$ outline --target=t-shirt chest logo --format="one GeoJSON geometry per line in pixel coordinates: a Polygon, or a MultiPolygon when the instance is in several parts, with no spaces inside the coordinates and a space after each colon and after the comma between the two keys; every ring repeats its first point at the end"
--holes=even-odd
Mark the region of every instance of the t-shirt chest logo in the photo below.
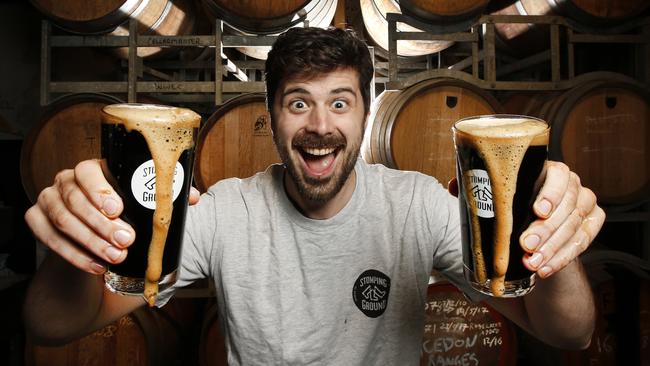
{"type": "Polygon", "coordinates": [[[367,317],[375,318],[383,314],[388,304],[388,300],[390,289],[390,278],[382,272],[371,269],[363,272],[357,279],[354,284],[352,294],[354,302],[360,311],[362,311],[367,317]]]}

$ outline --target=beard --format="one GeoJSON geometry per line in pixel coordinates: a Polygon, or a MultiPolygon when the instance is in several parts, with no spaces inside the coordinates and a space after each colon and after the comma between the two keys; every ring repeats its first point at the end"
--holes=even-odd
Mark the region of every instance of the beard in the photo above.
{"type": "Polygon", "coordinates": [[[275,133],[273,137],[280,157],[288,172],[290,177],[295,184],[300,195],[306,201],[319,205],[326,203],[339,193],[353,170],[360,152],[361,140],[347,144],[345,138],[339,134],[335,135],[322,136],[302,131],[294,136],[290,146],[279,140],[275,133]],[[296,154],[302,154],[302,148],[336,148],[335,153],[339,155],[340,162],[334,162],[338,165],[330,176],[321,178],[315,178],[304,173],[301,166],[298,156],[291,157],[291,149],[297,150],[296,154]]]}

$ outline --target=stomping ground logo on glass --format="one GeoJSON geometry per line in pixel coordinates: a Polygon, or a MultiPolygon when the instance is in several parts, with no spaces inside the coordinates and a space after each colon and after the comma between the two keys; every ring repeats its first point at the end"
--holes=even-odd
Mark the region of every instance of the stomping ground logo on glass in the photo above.
{"type": "Polygon", "coordinates": [[[382,272],[371,269],[363,272],[357,279],[354,284],[352,294],[354,302],[360,311],[362,311],[367,317],[375,318],[383,314],[387,307],[390,288],[390,278],[382,272]]]}
{"type": "Polygon", "coordinates": [[[494,218],[494,213],[491,183],[487,171],[478,169],[473,169],[466,172],[468,180],[469,190],[476,204],[477,214],[479,217],[486,218],[494,218]]]}

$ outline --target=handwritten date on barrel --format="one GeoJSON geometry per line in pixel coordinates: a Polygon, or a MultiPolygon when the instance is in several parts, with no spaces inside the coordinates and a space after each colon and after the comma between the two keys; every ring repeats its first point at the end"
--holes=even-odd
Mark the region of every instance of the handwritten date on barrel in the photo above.
{"type": "Polygon", "coordinates": [[[467,300],[452,284],[444,283],[430,285],[425,306],[426,319],[422,344],[420,366],[459,366],[498,365],[503,366],[516,364],[516,351],[511,348],[517,343],[514,337],[514,331],[506,319],[483,302],[477,303],[467,300]]]}

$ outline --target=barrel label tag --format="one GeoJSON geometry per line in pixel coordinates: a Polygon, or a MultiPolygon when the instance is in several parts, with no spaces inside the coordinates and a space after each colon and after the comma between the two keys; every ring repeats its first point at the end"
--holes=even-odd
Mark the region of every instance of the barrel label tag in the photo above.
{"type": "MultiPolygon", "coordinates": [[[[131,181],[131,187],[132,193],[137,202],[144,207],[153,210],[156,208],[155,192],[155,185],[156,181],[155,168],[153,160],[148,160],[140,165],[133,173],[131,181]]],[[[173,200],[175,201],[181,191],[184,178],[184,170],[180,162],[176,162],[173,183],[172,187],[173,191],[173,200]]]]}
{"type": "Polygon", "coordinates": [[[476,204],[477,212],[477,216],[484,218],[494,218],[491,183],[487,171],[479,169],[474,169],[466,171],[466,181],[469,189],[467,192],[472,195],[472,198],[476,204]]]}
{"type": "Polygon", "coordinates": [[[390,278],[382,272],[371,269],[363,272],[357,279],[354,284],[352,294],[354,302],[358,309],[368,317],[375,318],[383,314],[387,308],[390,289],[390,278]]]}
{"type": "Polygon", "coordinates": [[[267,115],[260,115],[256,120],[254,124],[253,131],[253,136],[269,136],[271,135],[271,131],[269,121],[269,119],[267,115]]]}

